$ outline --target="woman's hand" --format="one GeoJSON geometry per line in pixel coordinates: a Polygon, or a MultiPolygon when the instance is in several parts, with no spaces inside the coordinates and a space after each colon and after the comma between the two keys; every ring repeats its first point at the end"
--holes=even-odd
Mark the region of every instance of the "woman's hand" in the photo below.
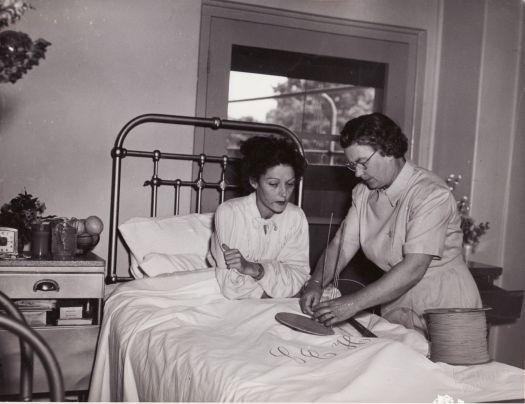
{"type": "Polygon", "coordinates": [[[302,312],[306,314],[311,316],[314,314],[313,307],[319,304],[323,291],[319,283],[310,281],[307,285],[300,299],[300,305],[302,312]]]}
{"type": "Polygon", "coordinates": [[[356,307],[355,302],[351,295],[347,295],[331,300],[326,301],[319,303],[313,307],[313,318],[327,326],[331,326],[344,321],[354,316],[359,311],[356,307]]]}
{"type": "Polygon", "coordinates": [[[246,260],[238,249],[231,248],[225,244],[222,244],[224,258],[227,268],[230,269],[235,268],[239,273],[251,276],[256,277],[260,275],[258,267],[253,263],[246,260]]]}

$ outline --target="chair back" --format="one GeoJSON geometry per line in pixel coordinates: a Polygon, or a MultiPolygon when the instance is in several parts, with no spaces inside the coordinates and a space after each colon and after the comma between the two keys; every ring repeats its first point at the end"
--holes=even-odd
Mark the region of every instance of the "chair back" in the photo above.
{"type": "Polygon", "coordinates": [[[51,401],[59,402],[64,401],[64,387],[62,374],[56,358],[54,354],[44,339],[31,328],[27,325],[24,317],[9,298],[0,291],[0,306],[5,309],[6,314],[0,314],[0,326],[17,335],[20,340],[21,353],[20,390],[20,401],[32,401],[33,356],[33,351],[36,352],[45,370],[48,380],[51,401]]]}

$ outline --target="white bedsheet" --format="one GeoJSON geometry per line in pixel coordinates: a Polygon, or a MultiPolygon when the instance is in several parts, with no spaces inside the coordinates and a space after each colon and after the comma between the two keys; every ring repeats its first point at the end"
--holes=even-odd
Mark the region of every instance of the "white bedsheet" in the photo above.
{"type": "Polygon", "coordinates": [[[357,402],[430,402],[441,400],[475,402],[524,398],[524,370],[495,362],[472,366],[455,366],[433,362],[426,358],[427,344],[423,337],[413,331],[393,325],[374,315],[364,314],[357,319],[377,334],[379,338],[363,338],[349,325],[337,329],[334,336],[315,336],[294,331],[276,322],[273,316],[280,311],[300,313],[297,299],[228,300],[222,297],[211,269],[133,281],[119,286],[107,300],[89,397],[90,401],[259,401],[287,402],[334,401],[357,402]]]}

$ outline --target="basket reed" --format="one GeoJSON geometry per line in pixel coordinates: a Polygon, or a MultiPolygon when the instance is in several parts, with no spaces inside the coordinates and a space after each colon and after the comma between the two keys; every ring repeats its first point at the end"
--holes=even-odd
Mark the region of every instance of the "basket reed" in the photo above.
{"type": "Polygon", "coordinates": [[[425,311],[424,315],[427,325],[428,333],[430,341],[430,359],[435,362],[443,362],[454,365],[469,365],[485,363],[491,361],[488,350],[488,330],[486,318],[486,311],[491,308],[448,308],[446,309],[430,309],[425,311]]]}

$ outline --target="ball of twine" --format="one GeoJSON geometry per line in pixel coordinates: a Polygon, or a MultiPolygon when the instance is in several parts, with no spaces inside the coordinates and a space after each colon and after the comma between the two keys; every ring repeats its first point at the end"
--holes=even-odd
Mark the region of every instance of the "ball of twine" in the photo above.
{"type": "Polygon", "coordinates": [[[430,340],[430,359],[435,362],[442,362],[455,365],[469,365],[485,363],[490,361],[488,349],[488,329],[486,319],[486,311],[490,308],[470,309],[462,309],[453,308],[449,309],[431,309],[424,312],[430,340]]]}

